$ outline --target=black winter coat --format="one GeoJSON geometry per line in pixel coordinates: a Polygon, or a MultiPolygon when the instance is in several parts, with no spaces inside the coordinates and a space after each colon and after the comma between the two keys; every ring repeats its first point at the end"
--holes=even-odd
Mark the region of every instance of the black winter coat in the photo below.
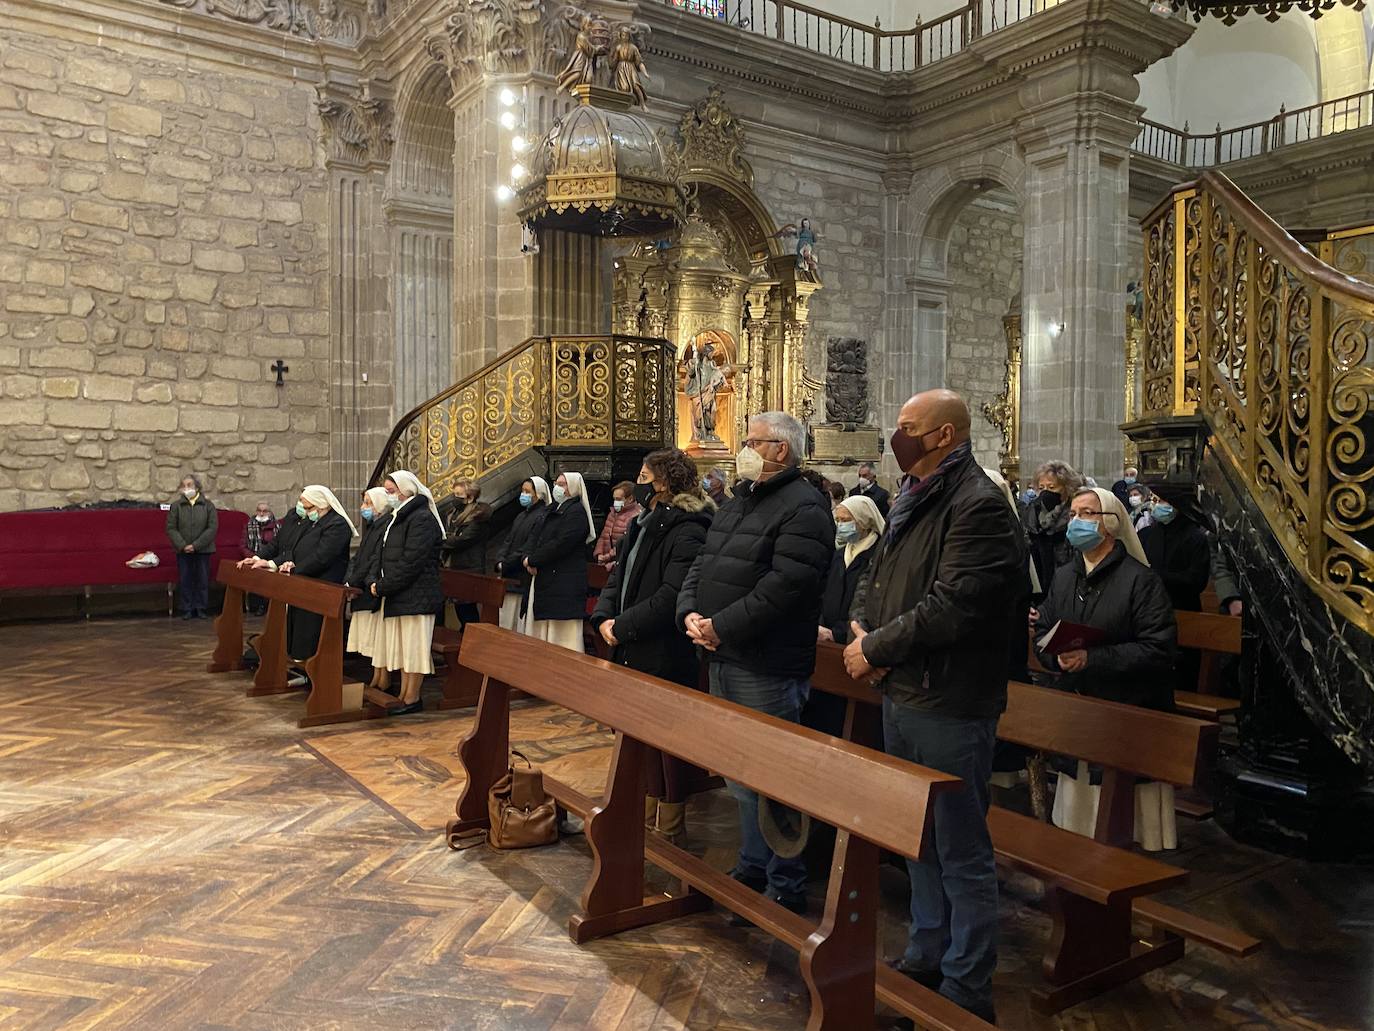
{"type": "Polygon", "coordinates": [[[346,570],[343,583],[358,588],[364,592],[350,603],[353,612],[375,612],[380,608],[381,600],[371,594],[370,587],[378,579],[381,545],[392,516],[388,513],[381,516],[375,516],[363,529],[360,544],[346,570]]]}
{"type": "Polygon", "coordinates": [[[424,497],[418,495],[396,511],[382,543],[376,579],[378,596],[385,600],[384,618],[412,615],[432,615],[442,608],[444,600],[439,573],[439,556],[442,532],[424,497]]]}
{"type": "Polygon", "coordinates": [[[705,652],[702,658],[780,677],[804,678],[814,671],[821,596],[834,548],[834,524],[825,498],[792,467],[761,483],[742,482],[735,495],[715,515],[702,550],[683,585],[675,613],[679,624],[693,611],[711,619],[721,643],[715,652],[705,652]]]}
{"type": "MultiPolygon", "coordinates": [[[[287,546],[278,552],[276,559],[279,565],[292,561],[294,574],[335,583],[342,583],[347,568],[352,535],[347,521],[337,512],[328,511],[315,523],[303,519],[298,531],[291,533],[287,546]]],[[[292,607],[288,611],[287,634],[287,650],[289,655],[298,660],[308,659],[316,651],[323,622],[323,616],[292,607]]],[[[278,534],[277,541],[288,535],[285,531],[278,534]]]]}
{"type": "Polygon", "coordinates": [[[1057,569],[1073,562],[1076,552],[1066,539],[1067,525],[1072,516],[1071,509],[1071,499],[1062,500],[1056,508],[1047,513],[1038,497],[1021,511],[1021,517],[1029,545],[1031,560],[1034,564],[1042,592],[1047,593],[1057,569]]]}
{"type": "Polygon", "coordinates": [[[696,651],[675,615],[679,591],[706,538],[716,506],[710,499],[692,494],[678,494],[667,504],[660,504],[640,518],[632,520],[617,548],[617,560],[590,620],[597,629],[608,619],[615,619],[614,632],[619,644],[612,650],[612,661],[695,689],[699,682],[699,666],[696,651]],[[622,579],[626,560],[639,541],[627,583],[622,579]]]}
{"type": "Polygon", "coordinates": [[[591,546],[586,540],[591,531],[579,498],[568,498],[560,505],[551,507],[539,531],[537,542],[528,554],[530,564],[537,572],[534,582],[534,608],[532,618],[538,620],[583,620],[586,615],[588,553],[591,546]]]}
{"type": "Polygon", "coordinates": [[[854,556],[853,561],[846,567],[844,560],[845,549],[841,547],[836,549],[825,584],[820,625],[829,628],[837,644],[847,644],[851,639],[850,614],[856,589],[869,564],[877,544],[854,556]]]}
{"type": "Polygon", "coordinates": [[[1207,585],[1211,572],[1211,556],[1208,538],[1204,530],[1180,513],[1168,525],[1157,521],[1139,531],[1139,538],[1151,568],[1162,580],[1174,610],[1201,611],[1201,595],[1207,585]]]}
{"type": "Polygon", "coordinates": [[[1013,509],[970,454],[947,469],[927,491],[895,539],[887,533],[876,547],[855,594],[851,616],[869,631],[861,648],[870,665],[890,668],[881,688],[894,702],[958,718],[995,719],[1006,707],[1008,635],[1025,633],[1029,588],[1024,540],[1013,509]]]}
{"type": "Polygon", "coordinates": [[[508,592],[527,595],[531,578],[523,566],[523,559],[535,546],[544,522],[550,510],[550,506],[540,500],[528,508],[522,509],[514,518],[501,556],[498,560],[498,573],[509,582],[514,581],[519,585],[512,591],[508,583],[508,592]]]}
{"type": "MultiPolygon", "coordinates": [[[[1099,628],[1107,633],[1106,643],[1088,649],[1087,667],[1081,672],[1061,675],[1057,686],[1076,693],[1163,711],[1171,711],[1174,682],[1172,670],[1176,649],[1176,623],[1169,597],[1159,576],[1127,554],[1124,545],[1117,541],[1113,551],[1088,575],[1081,555],[1056,573],[1048,595],[1038,607],[1037,641],[1060,620],[1099,628]]],[[[1036,651],[1041,663],[1047,670],[1059,670],[1055,657],[1036,651]]]]}
{"type": "Polygon", "coordinates": [[[256,556],[273,561],[285,561],[280,557],[288,553],[305,528],[311,525],[308,520],[302,519],[293,507],[279,522],[274,536],[270,541],[266,541],[257,549],[256,556]]]}
{"type": "Polygon", "coordinates": [[[890,493],[875,482],[873,486],[866,492],[857,487],[850,490],[848,497],[863,496],[871,499],[885,519],[888,515],[890,502],[890,493]]]}
{"type": "Polygon", "coordinates": [[[455,503],[446,516],[442,553],[445,568],[481,574],[487,574],[486,547],[490,534],[491,506],[479,501],[460,506],[455,503]]]}

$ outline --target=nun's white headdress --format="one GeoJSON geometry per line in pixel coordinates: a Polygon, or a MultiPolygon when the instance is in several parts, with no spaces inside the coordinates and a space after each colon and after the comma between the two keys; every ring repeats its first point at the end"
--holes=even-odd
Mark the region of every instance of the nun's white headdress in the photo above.
{"type": "Polygon", "coordinates": [[[308,485],[303,490],[301,496],[317,507],[327,507],[340,515],[348,525],[352,536],[358,536],[358,531],[339,501],[330,489],[322,485],[308,485]]]}

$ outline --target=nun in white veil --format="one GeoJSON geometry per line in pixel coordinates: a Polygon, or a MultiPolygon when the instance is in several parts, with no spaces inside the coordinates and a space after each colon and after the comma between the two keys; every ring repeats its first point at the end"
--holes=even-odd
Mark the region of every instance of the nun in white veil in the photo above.
{"type": "MultiPolygon", "coordinates": [[[[317,484],[304,487],[297,503],[296,512],[304,522],[302,531],[279,556],[280,563],[267,563],[277,571],[342,584],[348,565],[351,540],[358,535],[354,524],[338,499],[329,488],[317,484]]],[[[300,663],[312,657],[318,648],[323,622],[323,616],[290,606],[287,613],[287,654],[300,663]]],[[[301,672],[287,682],[293,686],[303,686],[308,682],[301,672]]]]}
{"type": "Polygon", "coordinates": [[[346,651],[360,654],[372,661],[373,674],[369,687],[385,689],[389,678],[383,648],[385,643],[380,599],[372,595],[370,589],[376,578],[382,541],[391,515],[391,498],[383,486],[363,491],[360,515],[363,522],[362,540],[349,565],[345,577],[345,584],[362,592],[350,602],[350,620],[346,651]]]}
{"type": "MultiPolygon", "coordinates": [[[[1044,668],[1060,671],[1059,688],[1087,696],[1166,711],[1173,710],[1173,668],[1177,631],[1172,605],[1160,577],[1150,568],[1127,510],[1110,490],[1090,487],[1080,490],[1072,500],[1067,540],[1079,553],[1075,560],[1059,568],[1038,611],[1036,630],[1037,655],[1044,668]],[[1093,644],[1060,650],[1048,636],[1059,623],[1090,627],[1098,639],[1093,644]]],[[[1135,839],[1148,851],[1177,848],[1172,785],[1145,782],[1136,786],[1135,839]]],[[[1056,825],[1089,836],[1094,834],[1100,791],[1086,762],[1079,762],[1076,777],[1059,774],[1053,816],[1056,825]]]]}
{"type": "Polygon", "coordinates": [[[540,530],[551,506],[551,493],[547,482],[541,477],[533,476],[522,483],[518,500],[520,508],[513,521],[502,556],[496,564],[496,572],[506,580],[507,592],[503,601],[498,624],[503,628],[523,632],[526,628],[526,608],[531,577],[522,564],[528,552],[537,542],[540,530]]]}
{"type": "Polygon", "coordinates": [[[527,612],[526,633],[581,653],[585,651],[584,636],[588,583],[588,548],[597,536],[582,474],[570,472],[558,476],[552,491],[550,510],[540,530],[537,542],[524,558],[523,565],[532,577],[527,612]]]}

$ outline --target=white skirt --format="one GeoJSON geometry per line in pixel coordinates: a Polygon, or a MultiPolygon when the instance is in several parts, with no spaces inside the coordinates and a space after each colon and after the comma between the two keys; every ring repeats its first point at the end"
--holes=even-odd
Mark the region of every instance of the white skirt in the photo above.
{"type": "Polygon", "coordinates": [[[404,673],[417,674],[432,674],[434,670],[431,651],[435,618],[433,614],[396,616],[382,619],[383,628],[380,634],[382,659],[374,659],[374,665],[382,665],[389,671],[399,670],[404,673]]]}
{"type": "Polygon", "coordinates": [[[527,628],[525,632],[531,637],[552,643],[576,652],[585,654],[584,633],[584,621],[572,619],[560,620],[537,620],[527,619],[527,628]]]}
{"type": "Polygon", "coordinates": [[[499,616],[499,627],[522,632],[523,628],[523,621],[520,612],[522,597],[519,593],[508,593],[503,600],[499,616]]]}
{"type": "MultiPolygon", "coordinates": [[[[1159,782],[1143,782],[1135,786],[1135,821],[1133,838],[1144,850],[1152,852],[1177,848],[1177,828],[1174,801],[1175,790],[1173,785],[1159,782]]],[[[1087,837],[1094,837],[1101,791],[1100,785],[1091,785],[1087,762],[1079,761],[1076,778],[1058,774],[1052,817],[1055,825],[1087,837]]]]}
{"type": "Polygon", "coordinates": [[[380,612],[368,611],[358,611],[351,614],[350,625],[346,650],[360,654],[366,657],[375,659],[383,643],[379,638],[383,621],[380,612]]]}

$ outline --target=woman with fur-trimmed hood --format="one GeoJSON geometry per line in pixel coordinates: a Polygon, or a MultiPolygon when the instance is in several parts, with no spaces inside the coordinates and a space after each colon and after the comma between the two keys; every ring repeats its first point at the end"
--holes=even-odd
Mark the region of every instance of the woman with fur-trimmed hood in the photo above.
{"type": "MultiPolygon", "coordinates": [[[[685,578],[702,547],[717,506],[703,493],[697,469],[683,451],[669,447],[646,456],[634,491],[643,511],[631,522],[619,544],[616,563],[590,620],[612,650],[611,661],[694,688],[700,687],[700,673],[696,649],[684,634],[675,616],[677,597],[685,578]]],[[[683,833],[683,813],[690,767],[665,754],[660,765],[650,764],[649,796],[646,802],[646,824],[675,839],[683,833]]]]}

